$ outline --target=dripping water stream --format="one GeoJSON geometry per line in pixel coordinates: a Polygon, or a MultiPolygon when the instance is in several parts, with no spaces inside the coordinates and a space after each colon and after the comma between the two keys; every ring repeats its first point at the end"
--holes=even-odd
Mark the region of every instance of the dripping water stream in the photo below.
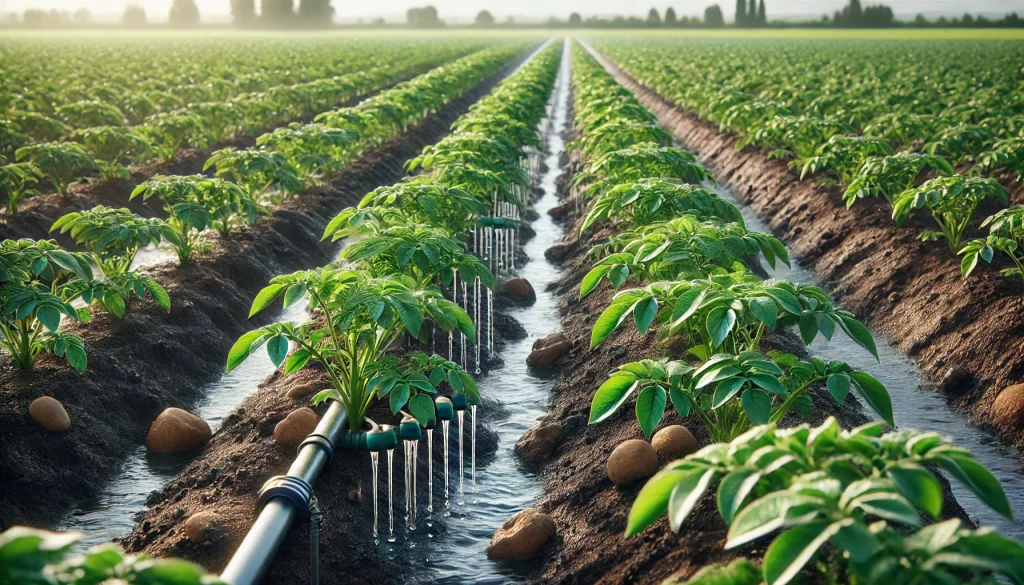
{"type": "MultiPolygon", "coordinates": [[[[523,246],[531,261],[517,268],[517,274],[529,280],[537,293],[537,302],[531,306],[511,310],[511,314],[526,328],[527,336],[520,340],[510,341],[502,351],[504,365],[478,381],[482,394],[495,397],[509,413],[508,417],[493,423],[500,439],[498,449],[492,461],[472,468],[472,461],[465,461],[472,478],[466,482],[465,506],[451,505],[446,538],[429,540],[423,549],[426,559],[422,567],[414,572],[416,582],[442,584],[501,584],[522,581],[526,566],[495,563],[486,559],[485,550],[494,532],[509,517],[534,503],[541,492],[542,484],[538,474],[522,465],[513,452],[515,443],[546,411],[553,380],[536,376],[525,366],[533,341],[552,332],[559,321],[556,297],[546,289],[560,277],[561,269],[544,260],[544,251],[561,240],[564,231],[546,213],[558,204],[556,181],[560,173],[560,158],[564,150],[563,131],[567,128],[569,93],[568,61],[569,51],[566,47],[555,93],[551,128],[545,160],[548,170],[538,178],[543,194],[533,205],[540,217],[532,226],[537,235],[523,246]]],[[[453,485],[455,500],[462,497],[461,485],[453,485]]],[[[468,448],[464,456],[472,456],[468,448]]],[[[473,436],[471,429],[464,436],[473,436]]]]}
{"type": "MultiPolygon", "coordinates": [[[[888,343],[883,335],[872,333],[880,357],[878,361],[840,332],[829,342],[820,336],[808,346],[812,355],[828,360],[840,360],[869,373],[883,383],[891,395],[895,420],[898,428],[934,431],[952,438],[956,445],[968,449],[978,461],[991,470],[1001,482],[1018,517],[1024,511],[1021,507],[1024,500],[1024,462],[1016,449],[1001,443],[991,432],[969,425],[962,414],[955,411],[942,395],[923,379],[916,364],[888,343]]],[[[1006,519],[986,506],[973,494],[955,480],[950,479],[954,494],[959,503],[975,521],[982,525],[995,527],[1002,534],[1024,541],[1024,522],[1006,519]]],[[[810,271],[794,259],[790,268],[779,262],[774,270],[766,266],[769,276],[801,284],[820,285],[810,271]]],[[[748,229],[771,234],[770,227],[726,187],[718,185],[717,190],[723,198],[734,203],[741,211],[748,229]]]]}

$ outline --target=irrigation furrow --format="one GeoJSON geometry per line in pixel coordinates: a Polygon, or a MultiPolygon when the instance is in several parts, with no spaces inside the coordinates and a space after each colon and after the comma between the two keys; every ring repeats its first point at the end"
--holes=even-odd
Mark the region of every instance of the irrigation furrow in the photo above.
{"type": "MultiPolygon", "coordinates": [[[[860,206],[845,211],[833,194],[793,180],[785,165],[768,163],[762,154],[748,149],[736,151],[734,142],[643,86],[604,57],[598,56],[607,69],[646,106],[719,177],[728,177],[719,190],[742,209],[748,227],[778,233],[798,257],[791,269],[781,265],[770,276],[824,287],[842,295],[842,303],[868,319],[882,361],[877,362],[858,353],[845,337],[826,342],[820,339],[809,345],[810,352],[825,359],[842,359],[874,375],[890,390],[897,423],[903,428],[935,431],[951,437],[997,476],[1013,503],[1024,502],[1024,479],[1020,451],[1000,442],[991,429],[974,427],[958,408],[985,413],[993,394],[1010,381],[1005,377],[1015,369],[999,366],[1008,355],[1019,355],[1024,330],[1018,322],[1021,299],[1007,296],[995,286],[960,282],[959,273],[936,273],[935,248],[923,246],[910,235],[890,236],[898,230],[880,217],[879,207],[860,206]],[[990,331],[977,331],[977,322],[944,334],[925,333],[942,316],[967,301],[983,306],[984,316],[970,310],[970,318],[983,322],[990,331]],[[964,397],[945,397],[934,388],[942,373],[957,363],[974,371],[975,388],[964,397]],[[817,276],[840,258],[856,253],[866,256],[841,274],[822,284],[817,276]],[[951,338],[975,348],[967,351],[948,351],[951,338]],[[820,253],[822,233],[830,233],[829,252],[820,253]],[[904,352],[924,335],[928,343],[918,344],[911,360],[904,352]],[[982,405],[971,405],[971,397],[986,396],[982,405]],[[896,269],[889,257],[902,256],[896,269]],[[865,239],[874,241],[865,243],[864,230],[876,232],[865,239]],[[877,302],[888,295],[885,305],[877,302]]],[[[972,519],[1019,539],[1024,537],[1024,523],[1005,519],[984,505],[959,483],[952,483],[953,494],[972,519]]],[[[975,416],[984,425],[985,415],[975,416]]]]}

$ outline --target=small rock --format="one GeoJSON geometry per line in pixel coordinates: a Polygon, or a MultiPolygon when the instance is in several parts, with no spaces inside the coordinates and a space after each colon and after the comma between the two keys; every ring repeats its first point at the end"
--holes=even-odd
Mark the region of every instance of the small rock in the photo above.
{"type": "Polygon", "coordinates": [[[1014,429],[1019,428],[1024,420],[1024,384],[1016,384],[1002,390],[991,407],[991,415],[994,423],[1005,429],[1014,429]]]}
{"type": "Polygon", "coordinates": [[[207,442],[212,435],[209,425],[200,417],[178,408],[168,408],[162,412],[152,424],[147,437],[147,447],[149,451],[160,453],[176,453],[195,449],[207,442]]]}
{"type": "Polygon", "coordinates": [[[290,447],[297,447],[315,430],[318,420],[316,413],[307,406],[292,412],[274,427],[274,439],[280,445],[290,447]]]}
{"type": "Polygon", "coordinates": [[[527,508],[514,515],[503,524],[501,528],[496,531],[486,550],[488,558],[495,560],[522,560],[534,557],[540,553],[548,541],[555,532],[555,524],[551,517],[532,508],[527,508]]]}
{"type": "Polygon", "coordinates": [[[286,397],[293,399],[299,399],[311,396],[323,389],[323,385],[312,382],[301,382],[294,385],[286,391],[286,397]]]}
{"type": "Polygon", "coordinates": [[[564,217],[569,214],[570,209],[570,205],[562,205],[551,208],[548,212],[549,216],[555,219],[559,219],[564,217]]]}
{"type": "Polygon", "coordinates": [[[32,419],[46,430],[52,432],[66,432],[70,427],[70,419],[64,407],[60,402],[53,398],[48,396],[43,396],[33,401],[29,407],[29,413],[32,419]]]}
{"type": "Polygon", "coordinates": [[[696,439],[686,427],[679,425],[670,425],[656,432],[652,438],[651,444],[660,456],[669,459],[676,459],[684,457],[697,451],[698,447],[696,439]]]}
{"type": "Polygon", "coordinates": [[[547,249],[544,254],[546,259],[552,262],[558,262],[563,260],[569,252],[569,246],[564,244],[557,244],[547,249]]]}
{"type": "Polygon", "coordinates": [[[951,393],[964,389],[971,376],[966,369],[959,365],[954,365],[946,370],[941,380],[941,388],[944,392],[951,393]]]}
{"type": "Polygon", "coordinates": [[[186,520],[184,524],[184,531],[187,538],[191,541],[198,544],[210,541],[220,536],[222,519],[219,515],[211,511],[202,511],[193,515],[186,520]]]}
{"type": "Polygon", "coordinates": [[[359,500],[359,492],[356,490],[352,490],[347,494],[347,499],[351,502],[358,502],[359,500]]]}
{"type": "Polygon", "coordinates": [[[894,303],[898,302],[901,298],[901,295],[897,292],[892,292],[888,297],[888,299],[890,303],[894,303]]]}
{"type": "Polygon", "coordinates": [[[572,343],[566,340],[548,345],[536,350],[532,351],[527,358],[527,365],[531,367],[544,368],[551,368],[557,360],[572,348],[572,343]]]}
{"type": "Polygon", "coordinates": [[[637,439],[625,441],[616,447],[608,458],[607,467],[607,473],[609,477],[616,485],[623,486],[628,485],[640,479],[649,477],[657,471],[658,465],[658,454],[654,447],[645,441],[637,439]]]}
{"type": "Polygon", "coordinates": [[[530,282],[523,278],[517,278],[509,279],[505,286],[506,296],[513,301],[518,302],[526,302],[531,303],[536,301],[536,294],[530,282]]]}
{"type": "Polygon", "coordinates": [[[540,218],[539,213],[535,209],[531,207],[524,212],[523,218],[529,222],[533,222],[540,218]]]}
{"type": "Polygon", "coordinates": [[[529,429],[517,442],[514,450],[516,455],[528,461],[536,463],[545,460],[554,453],[564,436],[564,429],[558,421],[552,420],[542,420],[529,429]]]}
{"type": "Polygon", "coordinates": [[[540,349],[561,341],[568,341],[563,332],[556,332],[536,340],[532,346],[532,350],[540,349]]]}

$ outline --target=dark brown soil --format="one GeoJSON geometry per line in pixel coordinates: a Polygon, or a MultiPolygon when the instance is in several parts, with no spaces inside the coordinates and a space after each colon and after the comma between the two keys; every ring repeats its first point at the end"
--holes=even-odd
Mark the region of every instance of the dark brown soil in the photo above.
{"type": "MultiPolygon", "coordinates": [[[[559,297],[563,331],[575,346],[563,360],[567,365],[559,371],[548,416],[563,423],[567,435],[554,456],[542,466],[546,490],[537,507],[554,518],[557,528],[557,541],[549,546],[542,567],[529,577],[529,582],[549,584],[642,583],[656,584],[671,576],[688,578],[708,563],[726,562],[739,554],[754,558],[763,555],[763,545],[732,551],[723,551],[727,528],[717,512],[713,492],[701,502],[679,535],[673,534],[664,519],[640,535],[627,540],[623,538],[628,511],[644,482],[625,488],[616,487],[606,475],[606,460],[614,448],[624,440],[644,438],[628,406],[618,418],[596,425],[587,424],[592,395],[610,371],[626,362],[669,355],[679,360],[680,356],[670,346],[660,345],[653,335],[642,336],[628,326],[593,350],[588,350],[591,327],[614,294],[608,286],[579,301],[579,283],[592,264],[583,255],[601,237],[606,237],[608,232],[578,237],[580,216],[572,211],[564,220],[569,226],[565,242],[569,247],[564,273],[555,290],[559,297]]],[[[806,421],[792,413],[782,421],[783,427],[806,422],[816,424],[833,415],[846,428],[868,421],[859,404],[851,397],[840,406],[821,388],[813,390],[814,406],[806,421]]],[[[806,356],[806,349],[793,332],[781,331],[763,340],[762,349],[776,348],[806,356]]],[[[672,410],[661,425],[684,424],[702,445],[710,443],[705,429],[695,417],[683,420],[672,410]]],[[[946,514],[966,518],[946,485],[946,514]]],[[[565,178],[579,167],[571,160],[565,178]]]]}
{"type": "MultiPolygon", "coordinates": [[[[130,194],[140,184],[158,175],[183,175],[200,174],[205,163],[213,152],[225,147],[248,148],[255,145],[256,137],[242,136],[203,149],[187,148],[180,150],[172,161],[164,162],[155,162],[131,168],[131,180],[118,179],[104,180],[97,177],[73,187],[70,196],[65,198],[55,193],[46,193],[29,199],[21,204],[15,216],[0,215],[0,239],[41,238],[56,239],[63,246],[70,248],[76,247],[73,241],[65,235],[48,233],[56,219],[68,213],[92,208],[97,205],[120,208],[125,206],[135,213],[148,217],[165,217],[159,200],[144,201],[141,197],[129,201],[130,194]]],[[[393,85],[425,72],[434,65],[420,66],[397,76],[383,85],[378,91],[382,91],[393,85]]],[[[307,123],[312,121],[317,114],[310,113],[296,119],[283,121],[268,128],[268,132],[294,122],[307,123]]],[[[354,106],[376,92],[354,97],[334,107],[354,106]]]]}
{"type": "MultiPolygon", "coordinates": [[[[716,127],[676,107],[610,64],[606,64],[620,82],[629,87],[677,138],[765,220],[801,262],[808,266],[838,301],[916,361],[925,377],[938,385],[949,368],[960,365],[970,373],[970,380],[947,398],[976,425],[991,426],[990,407],[1001,390],[1024,381],[1024,297],[1019,283],[1000,277],[996,269],[982,265],[968,281],[960,277],[959,260],[943,242],[922,243],[915,239],[925,220],[908,227],[896,227],[885,202],[863,201],[847,211],[837,190],[824,188],[811,181],[802,181],[780,161],[769,160],[755,148],[736,149],[736,137],[719,132],[716,127]]],[[[1024,429],[1015,425],[997,429],[1002,439],[1024,448],[1024,429]]],[[[1012,188],[1011,199],[1021,200],[1020,185],[1012,188]]],[[[991,210],[979,210],[977,222],[991,210]]]]}
{"type": "Polygon", "coordinates": [[[149,272],[167,288],[173,302],[170,316],[149,302],[133,302],[123,321],[101,314],[92,323],[72,328],[85,339],[90,364],[86,374],[78,375],[65,364],[45,356],[32,372],[19,372],[5,357],[0,370],[0,531],[14,524],[53,526],[74,504],[93,495],[117,470],[119,464],[134,447],[142,443],[151,421],[166,407],[191,408],[202,395],[204,385],[222,375],[228,349],[238,336],[263,322],[246,319],[253,296],[276,274],[324,265],[333,259],[334,245],[320,243],[323,227],[339,210],[358,201],[365,193],[381,185],[393,184],[404,176],[402,163],[447,133],[452,122],[512,71],[519,59],[389,145],[369,153],[328,187],[292,198],[256,226],[240,230],[184,270],[169,263],[153,267],[149,272]],[[28,417],[28,403],[45,394],[62,401],[72,420],[72,429],[65,434],[46,433],[28,417]]]}

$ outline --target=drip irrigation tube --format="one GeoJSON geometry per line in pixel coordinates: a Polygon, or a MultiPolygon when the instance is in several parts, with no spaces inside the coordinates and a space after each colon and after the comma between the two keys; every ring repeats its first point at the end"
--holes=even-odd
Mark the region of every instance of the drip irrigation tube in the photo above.
{"type": "Polygon", "coordinates": [[[313,433],[300,445],[297,456],[285,476],[274,477],[265,484],[258,498],[258,515],[252,527],[222,573],[220,579],[229,585],[256,585],[269,567],[289,530],[307,519],[310,512],[310,503],[313,497],[312,485],[332,458],[335,445],[341,445],[347,428],[347,417],[341,403],[332,401],[331,405],[313,433]]]}

